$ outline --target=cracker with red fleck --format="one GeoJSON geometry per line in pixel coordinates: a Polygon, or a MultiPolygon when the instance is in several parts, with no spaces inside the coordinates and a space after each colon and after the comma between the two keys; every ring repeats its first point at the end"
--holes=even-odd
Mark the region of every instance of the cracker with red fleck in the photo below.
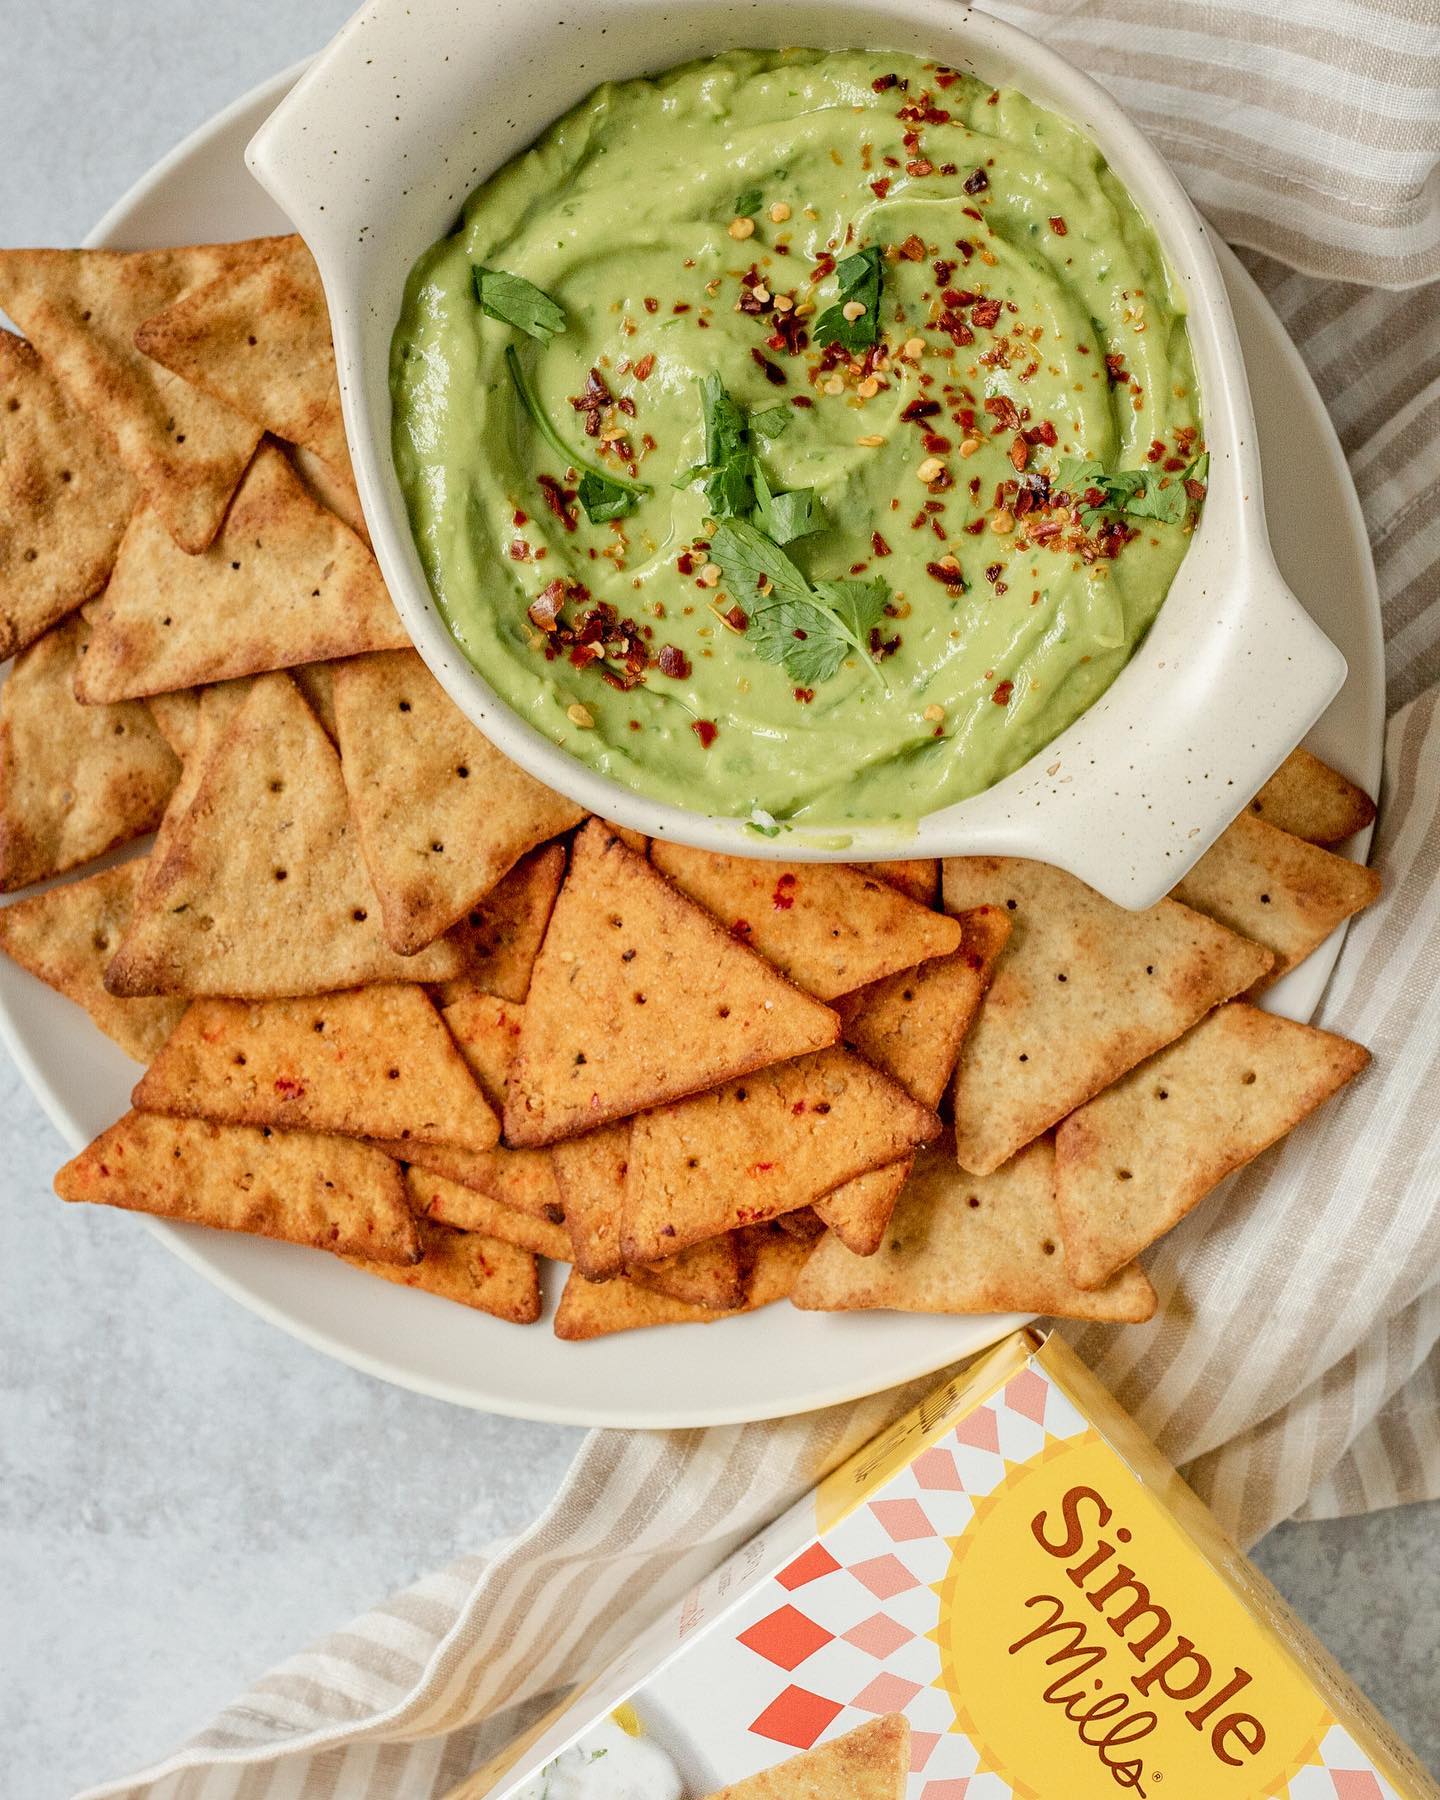
{"type": "Polygon", "coordinates": [[[89,628],[78,614],[56,625],[20,654],[0,691],[0,891],[11,891],[84,864],[157,826],[181,774],[181,766],[145,707],[134,703],[95,708],[78,705],[73,692],[74,675],[89,628]]]}
{"type": "Polygon", "coordinates": [[[1069,1112],[1194,1024],[1216,1005],[1251,986],[1270,967],[1270,952],[1170,899],[1141,912],[1126,911],[1058,868],[1025,859],[976,857],[947,860],[943,873],[945,904],[955,914],[989,904],[1005,910],[1013,928],[977,1017],[962,1044],[953,1088],[957,1151],[961,1166],[977,1174],[990,1173],[1069,1112]]]}
{"type": "Polygon", "coordinates": [[[881,1242],[897,1201],[910,1175],[913,1159],[908,1157],[853,1178],[813,1203],[817,1224],[828,1229],[855,1254],[865,1256],[873,1254],[881,1242]]]}
{"type": "Polygon", "coordinates": [[[596,820],[590,821],[574,841],[570,867],[534,971],[504,1117],[506,1141],[519,1145],[548,1144],[834,1042],[839,1028],[835,1014],[790,984],[781,974],[737,941],[596,820]]]}
{"type": "Polygon", "coordinates": [[[630,1122],[622,1121],[556,1144],[549,1153],[560,1186],[566,1227],[571,1239],[573,1261],[578,1272],[591,1281],[607,1281],[625,1272],[625,1260],[620,1247],[621,1218],[630,1149],[630,1122]]]}
{"type": "Polygon", "coordinates": [[[733,1315],[678,1300],[622,1276],[601,1282],[586,1280],[577,1270],[571,1269],[554,1315],[554,1334],[564,1341],[582,1342],[631,1330],[671,1324],[708,1323],[733,1315]]]}
{"type": "Polygon", "coordinates": [[[936,906],[939,895],[940,866],[938,860],[931,858],[875,862],[865,866],[870,872],[878,875],[918,904],[930,907],[936,906]]]}
{"type": "Polygon", "coordinates": [[[260,438],[258,426],[142,355],[134,346],[134,332],[145,319],[202,284],[234,278],[264,253],[264,240],[243,243],[187,246],[136,252],[49,249],[0,251],[0,306],[18,324],[74,404],[88,413],[183,550],[196,555],[209,545],[260,438]]]}
{"type": "Polygon", "coordinates": [[[32,347],[11,332],[0,331],[0,568],[0,660],[16,654],[104,587],[136,499],[136,486],[92,422],[66,395],[32,347]]]}
{"type": "Polygon", "coordinates": [[[343,1259],[364,1272],[478,1310],[512,1323],[529,1324],[539,1319],[541,1304],[538,1268],[534,1254],[514,1243],[456,1230],[423,1219],[416,1222],[423,1253],[419,1261],[408,1267],[349,1255],[343,1259]]]}
{"type": "Polygon", "coordinates": [[[1326,848],[1342,842],[1374,821],[1376,805],[1363,790],[1303,747],[1295,749],[1252,800],[1249,812],[1270,824],[1326,848]]]}
{"type": "Polygon", "coordinates": [[[375,984],[364,988],[307,998],[255,1002],[212,998],[195,1001],[135,1090],[132,1103],[140,1110],[232,1123],[300,1128],[352,1137],[449,1144],[482,1151],[498,1142],[499,1122],[433,1004],[419,987],[408,984],[375,984]]]}
{"type": "Polygon", "coordinates": [[[560,1260],[569,1260],[569,1236],[564,1225],[543,1216],[521,1211],[472,1188],[465,1187],[412,1165],[407,1172],[407,1186],[412,1208],[419,1218],[518,1246],[536,1254],[560,1260]]]}
{"type": "Polygon", "coordinates": [[[447,1006],[471,993],[484,993],[521,1003],[526,997],[534,964],[564,875],[566,855],[563,843],[548,843],[526,854],[473,909],[452,928],[450,936],[465,957],[466,973],[437,990],[441,1004],[447,1006]]]}
{"type": "Polygon", "coordinates": [[[859,1258],[832,1235],[816,1246],[790,1297],[798,1308],[823,1311],[880,1309],[934,1314],[1036,1313],[1059,1317],[1132,1322],[1150,1318],[1157,1302],[1151,1284],[1136,1264],[1125,1267],[1097,1290],[1080,1289],[1067,1265],[1055,1193],[1054,1148],[1047,1135],[1026,1148],[996,1172],[980,1177],[965,1174],[946,1147],[921,1153],[877,1253],[859,1258]]]}
{"type": "Polygon", "coordinates": [[[949,1083],[962,1043],[978,1011],[1000,955],[1010,936],[1009,914],[1001,907],[983,906],[959,915],[962,937],[960,950],[836,999],[845,1042],[896,1079],[924,1106],[937,1107],[949,1083]]]}
{"type": "Polygon", "coordinates": [[[887,880],[862,868],[838,864],[772,862],[721,855],[657,839],[650,860],[693,900],[708,909],[734,938],[760,953],[801,987],[825,1001],[959,948],[961,932],[957,922],[909,899],[887,880]]]}
{"type": "Polygon", "coordinates": [[[145,861],[134,860],[21,900],[0,910],[0,946],[14,961],[88,1012],[95,1024],[138,1062],[149,1062],[178,1023],[187,1005],[183,999],[157,998],[117,999],[104,990],[104,971],[129,922],[134,896],[144,877],[145,861]]]}
{"type": "Polygon", "coordinates": [[[335,701],[345,779],[370,874],[381,902],[387,942],[408,955],[432,942],[480,902],[527,851],[579,822],[583,810],[546,788],[509,760],[460,712],[413,651],[346,662],[334,671],[335,701]]]}
{"type": "Polygon", "coordinates": [[[108,587],[88,610],[93,630],[77,678],[77,695],[89,704],[132,698],[409,644],[408,636],[392,604],[373,555],[354,533],[311,497],[278,447],[266,442],[257,453],[214,542],[199,556],[179,550],[153,506],[141,503],[124,535],[108,587]]]}
{"type": "Polygon", "coordinates": [[[904,1714],[894,1713],[871,1720],[840,1737],[781,1760],[776,1766],[718,1790],[708,1800],[906,1800],[911,1763],[910,1726],[904,1714]]]}
{"type": "Polygon", "coordinates": [[[629,1262],[650,1262],[743,1225],[760,1223],[814,1201],[856,1177],[897,1161],[940,1131],[940,1121],[888,1077],[846,1049],[834,1048],[761,1070],[713,1090],[642,1115],[633,1124],[623,1215],[622,1249],[629,1262]]]}
{"type": "Polygon", "coordinates": [[[342,1138],[306,1132],[286,1132],[131,1112],[105,1132],[56,1174],[55,1190],[63,1200],[103,1204],[219,1229],[264,1236],[389,1263],[411,1263],[421,1256],[420,1233],[407,1203],[400,1165],[374,1148],[342,1138]]]}
{"type": "Polygon", "coordinates": [[[459,973],[460,952],[443,942],[408,960],[391,952],[381,939],[377,903],[364,869],[334,748],[288,676],[277,674],[258,678],[212,751],[189,809],[169,833],[158,868],[152,868],[125,939],[106,976],[110,992],[126,997],[160,993],[265,998],[332,992],[377,981],[443,981],[459,973]]]}
{"type": "Polygon", "coordinates": [[[245,268],[195,289],[137,325],[133,343],[141,353],[258,426],[315,453],[331,469],[347,474],[350,466],[327,304],[315,261],[299,235],[262,240],[245,268]]]}
{"type": "Polygon", "coordinates": [[[719,1311],[732,1310],[744,1304],[753,1257],[750,1247],[740,1241],[738,1233],[729,1233],[695,1245],[666,1260],[647,1265],[637,1264],[627,1271],[630,1278],[669,1297],[719,1311]]]}
{"type": "Polygon", "coordinates": [[[1240,814],[1172,891],[1174,898],[1273,951],[1273,965],[1247,990],[1255,995],[1308,957],[1340,924],[1378,898],[1382,883],[1374,871],[1247,813],[1240,814]]]}
{"type": "Polygon", "coordinates": [[[1367,1050],[1343,1038],[1235,1001],[1219,1008],[1184,1036],[1133,1070],[1062,1122],[1056,1134],[1057,1199],[1067,1260],[1076,1284],[1092,1289],[1170,1229],[1224,1178],[1286,1134],[1357,1074],[1370,1061],[1367,1050]]]}

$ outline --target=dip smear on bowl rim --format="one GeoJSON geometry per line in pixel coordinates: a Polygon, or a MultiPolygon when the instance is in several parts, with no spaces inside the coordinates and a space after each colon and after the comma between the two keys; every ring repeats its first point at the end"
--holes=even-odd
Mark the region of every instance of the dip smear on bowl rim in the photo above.
{"type": "Polygon", "coordinates": [[[825,825],[909,819],[979,791],[1022,764],[1099,697],[1135,650],[1185,553],[1207,476],[1185,317],[1156,239],[1089,139],[1030,100],[916,58],[876,52],[735,52],[597,91],[473,195],[458,226],[413,271],[392,355],[396,462],[428,578],[453,633],[495,690],[554,743],[642,793],[724,816],[825,825]]]}

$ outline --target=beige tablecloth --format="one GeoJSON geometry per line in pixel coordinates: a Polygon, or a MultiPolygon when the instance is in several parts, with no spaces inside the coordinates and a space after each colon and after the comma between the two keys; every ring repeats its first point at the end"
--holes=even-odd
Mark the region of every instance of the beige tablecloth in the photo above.
{"type": "MultiPolygon", "coordinates": [[[[1380,575],[1391,713],[1375,856],[1388,897],[1352,926],[1319,1021],[1372,1047],[1374,1069],[1157,1249],[1149,1264],[1161,1307],[1147,1327],[1075,1328],[1072,1341],[1244,1543],[1287,1516],[1323,1517],[1440,1494],[1440,807],[1440,7],[1432,0],[1276,0],[1250,5],[1168,0],[991,1],[993,9],[1041,36],[1110,86],[1166,152],[1202,207],[1244,257],[1299,345],[1338,427],[1360,493],[1380,575]]],[[[92,1792],[173,1800],[415,1800],[442,1793],[517,1728],[538,1698],[592,1670],[702,1572],[915,1398],[914,1387],[799,1420],[696,1432],[592,1435],[547,1516],[496,1555],[463,1559],[270,1673],[175,1756],[144,1774],[92,1792]]]]}

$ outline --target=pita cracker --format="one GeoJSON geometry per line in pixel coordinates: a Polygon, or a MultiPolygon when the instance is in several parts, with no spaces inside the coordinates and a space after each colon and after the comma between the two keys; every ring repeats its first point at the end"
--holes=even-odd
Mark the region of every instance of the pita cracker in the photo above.
{"type": "Polygon", "coordinates": [[[1226,1176],[1278,1140],[1358,1073],[1370,1060],[1364,1048],[1331,1034],[1236,1002],[1220,1007],[1183,1037],[1129,1073],[1062,1122],[1056,1135],[1057,1198],[1068,1267],[1079,1286],[1095,1288],[1173,1226],[1226,1176]]]}
{"type": "Polygon", "coordinates": [[[91,704],[202,685],[250,674],[406,645],[409,638],[395,611],[372,554],[350,531],[309,497],[278,447],[266,443],[250,465],[219,535],[203,554],[189,556],[177,548],[151,505],[137,507],[120,547],[109,585],[90,609],[92,633],[77,680],[77,696],[91,704]]]}
{"type": "Polygon", "coordinates": [[[1174,898],[1273,951],[1273,964],[1248,989],[1252,995],[1262,991],[1311,954],[1345,920],[1374,901],[1381,891],[1380,877],[1372,870],[1287,832],[1249,813],[1243,813],[1229,826],[1172,892],[1174,898]]]}
{"type": "Polygon", "coordinates": [[[504,1118],[506,1141],[524,1146],[553,1142],[835,1041],[839,1020],[736,940],[594,819],[575,838],[570,865],[534,971],[504,1118]]]}
{"type": "Polygon", "coordinates": [[[134,703],[92,709],[77,704],[73,692],[74,672],[88,627],[79,615],[60,623],[20,654],[0,693],[0,891],[10,891],[84,864],[157,826],[180,775],[180,765],[145,708],[134,703]]]}
{"type": "Polygon", "coordinates": [[[554,1334],[564,1341],[582,1342],[630,1330],[670,1324],[698,1323],[706,1324],[731,1315],[678,1300],[623,1276],[601,1282],[589,1281],[573,1268],[565,1283],[554,1317],[554,1334]]]}
{"type": "Polygon", "coordinates": [[[768,1770],[720,1789],[708,1800],[905,1800],[911,1763],[909,1723],[903,1714],[895,1713],[876,1718],[841,1736],[791,1757],[768,1770]]]}
{"type": "Polygon", "coordinates": [[[333,695],[333,664],[329,662],[300,663],[291,670],[291,676],[333,744],[339,742],[333,695]]]}
{"type": "Polygon", "coordinates": [[[754,1255],[749,1246],[738,1242],[738,1234],[732,1233],[693,1246],[666,1261],[633,1267],[629,1272],[630,1278],[669,1297],[717,1311],[732,1311],[744,1304],[754,1255]]]}
{"type": "Polygon", "coordinates": [[[879,875],[848,865],[773,862],[722,855],[656,840],[650,860],[694,901],[708,909],[733,936],[761,954],[801,987],[825,1001],[933,957],[953,952],[960,944],[960,927],[952,920],[915,903],[879,875]]]}
{"type": "Polygon", "coordinates": [[[1372,823],[1376,815],[1376,805],[1362,789],[1302,747],[1295,749],[1250,803],[1250,813],[1277,827],[1316,844],[1328,847],[1343,841],[1372,823]]]}
{"type": "Polygon", "coordinates": [[[958,916],[962,932],[961,948],[948,957],[937,958],[836,1000],[845,1041],[894,1078],[923,1106],[938,1107],[954,1069],[960,1047],[978,1011],[997,960],[1010,936],[1009,914],[999,907],[983,906],[958,916]]]}
{"type": "Polygon", "coordinates": [[[626,1269],[620,1239],[625,1184],[630,1148],[630,1124],[628,1120],[556,1144],[548,1154],[558,1181],[566,1227],[572,1241],[572,1260],[580,1274],[590,1281],[609,1281],[626,1269]]]}
{"type": "Polygon", "coordinates": [[[414,985],[376,984],[369,987],[311,998],[256,1002],[213,998],[196,1000],[133,1093],[135,1109],[231,1123],[328,1132],[350,1137],[443,1143],[484,1151],[498,1140],[498,1122],[430,999],[414,985]]]}
{"type": "Polygon", "coordinates": [[[209,545],[260,438],[259,427],[137,352],[133,335],[143,320],[196,287],[223,278],[235,279],[258,253],[254,244],[241,243],[129,252],[97,250],[0,250],[0,305],[19,325],[73,401],[92,417],[184,551],[196,555],[209,545]]]}
{"type": "Polygon", "coordinates": [[[940,869],[938,860],[931,858],[891,861],[882,861],[869,865],[869,869],[917,903],[929,907],[934,907],[938,902],[940,869]]]}
{"type": "Polygon", "coordinates": [[[282,1132],[131,1112],[60,1170],[54,1186],[62,1200],[103,1204],[222,1229],[264,1236],[381,1261],[407,1264],[418,1259],[421,1248],[418,1228],[407,1204],[400,1166],[373,1148],[341,1138],[303,1132],[282,1132]]]}
{"type": "Polygon", "coordinates": [[[651,840],[641,832],[602,820],[607,830],[617,837],[638,855],[644,857],[648,855],[651,840]]]}
{"type": "Polygon", "coordinates": [[[28,342],[0,330],[0,661],[16,653],[98,592],[105,584],[136,498],[135,485],[88,417],[70,401],[28,342]]]}
{"type": "Polygon", "coordinates": [[[201,689],[187,689],[147,697],[145,705],[160,732],[177,758],[183,763],[193,748],[198,730],[201,689]]]}
{"type": "Polygon", "coordinates": [[[1249,987],[1269,967],[1269,952],[1169,899],[1143,912],[1126,912],[1060,869],[1024,859],[980,857],[947,860],[943,875],[946,908],[956,913],[991,904],[1007,911],[1013,932],[996,965],[988,993],[960,1051],[954,1087],[957,1152],[962,1167],[980,1175],[991,1172],[1066,1114],[1194,1024],[1214,1006],[1249,987]]]}
{"type": "Polygon", "coordinates": [[[528,992],[531,974],[565,871],[565,845],[552,842],[526,854],[476,906],[451,929],[450,938],[465,958],[466,973],[437,990],[441,1005],[448,1006],[470,994],[483,993],[522,1003],[528,992]]]}
{"type": "Polygon", "coordinates": [[[814,1201],[853,1178],[898,1160],[940,1131],[940,1121],[889,1078],[849,1051],[833,1048],[755,1072],[708,1092],[642,1115],[633,1122],[622,1226],[622,1248],[629,1262],[649,1263],[742,1225],[760,1223],[814,1201]]]}
{"type": "Polygon", "coordinates": [[[150,1061],[183,1015],[186,1002],[176,999],[117,999],[105,992],[103,973],[129,922],[134,895],[144,876],[144,861],[130,861],[79,880],[55,887],[0,909],[0,947],[20,965],[88,1012],[94,1023],[139,1063],[150,1061]]]}
{"type": "MultiPolygon", "coordinates": [[[[147,866],[146,880],[139,891],[147,904],[175,832],[190,810],[214,751],[253,685],[252,679],[246,678],[209,688],[189,691],[194,697],[194,710],[187,716],[182,708],[162,707],[157,714],[154,696],[144,704],[168,739],[174,734],[173,746],[182,741],[187,747],[175,751],[182,759],[181,774],[158,825],[147,866]]],[[[160,697],[173,700],[185,699],[185,695],[160,697]]]]}
{"type": "Polygon", "coordinates": [[[534,1255],[515,1244],[421,1220],[417,1223],[423,1255],[409,1267],[350,1255],[342,1258],[363,1272],[485,1312],[512,1323],[529,1324],[540,1318],[541,1304],[538,1270],[534,1255]]]}
{"type": "Polygon", "coordinates": [[[749,1228],[737,1235],[742,1239],[742,1255],[748,1250],[750,1265],[744,1311],[755,1311],[789,1297],[810,1257],[813,1241],[798,1239],[779,1229],[778,1222],[749,1228]]]}
{"type": "Polygon", "coordinates": [[[376,903],[360,859],[336,753],[292,682],[282,674],[258,679],[211,754],[190,808],[175,827],[106,979],[110,992],[127,997],[153,992],[259,999],[332,992],[377,981],[440,981],[456,975],[460,957],[452,945],[437,945],[411,960],[395,956],[381,941],[376,903]]]}
{"type": "Polygon", "coordinates": [[[346,663],[334,672],[335,699],[342,765],[368,868],[381,903],[388,943],[406,955],[433,941],[488,894],[526,851],[578,823],[583,810],[538,783],[494,747],[453,704],[417,655],[409,651],[346,663]]]}
{"type": "MultiPolygon", "coordinates": [[[[815,1206],[811,1205],[780,1215],[768,1223],[775,1229],[782,1231],[797,1242],[811,1243],[825,1232],[826,1226],[817,1213],[815,1206]]],[[[842,1187],[834,1191],[841,1194],[845,1191],[842,1187]]],[[[869,1177],[859,1177],[858,1181],[865,1181],[869,1177]]]]}
{"type": "MultiPolygon", "coordinates": [[[[448,1146],[380,1141],[378,1147],[407,1161],[413,1167],[444,1178],[462,1188],[470,1189],[526,1216],[558,1224],[564,1221],[563,1199],[548,1151],[514,1150],[501,1146],[478,1152],[448,1146]]],[[[457,1214],[453,1222],[461,1223],[457,1214]]]]}
{"type": "Polygon", "coordinates": [[[320,504],[333,513],[369,547],[373,548],[353,475],[348,465],[343,472],[332,468],[326,461],[301,445],[285,445],[285,450],[294,468],[309,492],[320,504]]]}
{"type": "Polygon", "coordinates": [[[331,469],[349,472],[349,460],[328,310],[318,270],[301,237],[294,235],[267,240],[244,269],[193,289],[137,326],[133,343],[140,352],[260,427],[316,453],[331,469]]]}
{"type": "Polygon", "coordinates": [[[817,1245],[790,1298],[797,1307],[809,1310],[883,1309],[934,1314],[1036,1313],[1068,1318],[1138,1322],[1150,1317],[1156,1305],[1154,1292],[1139,1266],[1131,1265],[1096,1290],[1081,1290],[1068,1270],[1055,1197],[1055,1151],[1048,1135],[1028,1146],[996,1172],[980,1177],[965,1175],[946,1148],[920,1153],[910,1182],[896,1206],[884,1243],[872,1257],[857,1257],[831,1234],[817,1245]]]}
{"type": "Polygon", "coordinates": [[[412,1209],[422,1219],[511,1244],[557,1260],[569,1260],[569,1236],[564,1225],[511,1208],[485,1194],[412,1166],[407,1173],[407,1185],[412,1209]]]}
{"type": "Polygon", "coordinates": [[[896,1203],[910,1175],[913,1159],[908,1157],[852,1179],[813,1203],[818,1224],[832,1231],[836,1238],[857,1255],[868,1256],[875,1253],[883,1239],[896,1203]]]}

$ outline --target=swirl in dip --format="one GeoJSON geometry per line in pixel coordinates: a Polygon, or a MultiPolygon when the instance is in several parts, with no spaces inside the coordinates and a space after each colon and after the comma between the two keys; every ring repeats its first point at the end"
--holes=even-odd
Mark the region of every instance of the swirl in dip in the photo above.
{"type": "Polygon", "coordinates": [[[1184,554],[1205,490],[1198,394],[1183,314],[1155,236],[1089,139],[1024,97],[906,55],[737,51],[598,90],[469,197],[460,222],[411,271],[391,354],[395,459],[424,568],[453,635],[504,700],[552,741],[640,792],[714,814],[827,826],[909,819],[978,792],[1024,763],[1106,690],[1155,616],[1184,554]]]}

